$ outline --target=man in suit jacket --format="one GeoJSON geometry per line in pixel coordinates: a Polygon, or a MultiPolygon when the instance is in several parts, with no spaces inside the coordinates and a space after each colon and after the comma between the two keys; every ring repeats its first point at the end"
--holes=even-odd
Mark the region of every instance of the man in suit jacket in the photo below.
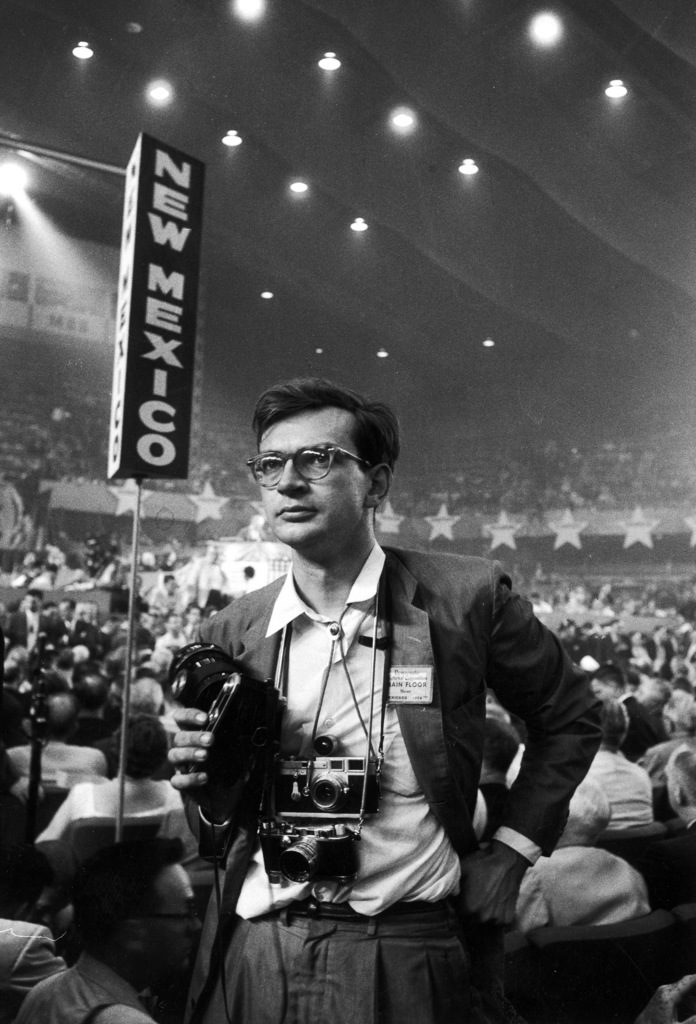
{"type": "MultiPolygon", "coordinates": [[[[585,681],[497,564],[473,558],[384,550],[375,542],[374,513],[387,494],[398,449],[398,427],[390,410],[325,380],[291,381],[262,394],[254,413],[259,455],[249,460],[273,533],[293,550],[291,574],[234,602],[204,625],[201,637],[230,653],[247,676],[274,679],[286,702],[280,738],[281,759],[270,774],[275,807],[264,806],[259,824],[256,801],[243,799],[229,808],[231,849],[228,857],[221,926],[224,961],[215,958],[216,913],[208,914],[191,992],[191,1020],[212,1022],[223,1018],[225,1005],[237,1019],[280,1021],[289,1005],[294,1019],[329,1019],[341,1024],[418,1020],[420,1024],[493,1020],[503,1011],[493,967],[500,950],[500,926],[512,921],[521,876],[541,852],[550,852],[562,830],[570,797],[600,742],[596,708],[585,681]],[[528,726],[528,746],[502,822],[486,851],[478,851],[472,823],[481,763],[487,685],[528,726]],[[317,776],[319,746],[328,744],[359,768],[361,794],[368,788],[370,763],[380,770],[379,814],[360,797],[346,820],[338,797],[325,814],[324,795],[341,787],[334,777],[317,776]],[[332,860],[337,849],[351,853],[350,867],[332,860]],[[316,835],[341,838],[343,846],[321,845],[316,835]],[[297,841],[296,820],[312,841],[297,841]],[[480,973],[472,974],[470,959],[481,958],[480,973]],[[304,816],[294,819],[294,809],[302,800],[304,816]]],[[[191,799],[209,810],[206,765],[212,734],[201,731],[206,715],[185,708],[170,759],[179,771],[172,783],[191,799]]]]}
{"type": "Polygon", "coordinates": [[[43,592],[33,589],[28,591],[22,600],[19,609],[9,615],[6,630],[6,652],[16,646],[25,647],[29,652],[33,651],[40,635],[44,634],[46,645],[56,648],[61,644],[65,633],[65,626],[59,616],[49,615],[42,613],[43,592]]]}
{"type": "Polygon", "coordinates": [[[0,1024],[10,1024],[14,1019],[27,993],[42,979],[66,969],[65,961],[56,954],[54,940],[48,928],[30,921],[36,909],[36,903],[44,888],[52,883],[53,872],[44,854],[30,844],[4,848],[0,854],[0,1024]]]}
{"type": "Polygon", "coordinates": [[[696,750],[689,746],[685,745],[673,753],[666,767],[667,789],[670,805],[686,827],[686,832],[671,839],[659,839],[650,844],[636,865],[646,879],[653,909],[664,908],[669,909],[681,903],[696,901],[696,750]]]}

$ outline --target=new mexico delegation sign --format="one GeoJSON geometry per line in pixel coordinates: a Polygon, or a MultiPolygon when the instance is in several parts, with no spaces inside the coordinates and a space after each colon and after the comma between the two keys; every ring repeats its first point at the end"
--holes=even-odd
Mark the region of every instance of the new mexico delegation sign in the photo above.
{"type": "Polygon", "coordinates": [[[200,260],[204,164],[144,134],[140,135],[127,168],[118,291],[108,467],[108,478],[187,478],[188,471],[193,393],[198,281],[200,260]]]}

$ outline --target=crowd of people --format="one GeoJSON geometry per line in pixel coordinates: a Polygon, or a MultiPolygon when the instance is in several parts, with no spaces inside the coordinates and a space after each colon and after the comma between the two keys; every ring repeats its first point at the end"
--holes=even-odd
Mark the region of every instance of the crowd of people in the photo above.
{"type": "MultiPolygon", "coordinates": [[[[213,544],[189,577],[166,565],[158,581],[137,593],[132,624],[125,610],[105,613],[87,595],[49,600],[33,579],[0,614],[4,643],[0,762],[1,858],[0,1020],[148,1024],[154,1020],[180,1024],[185,1010],[197,1021],[281,1019],[289,1001],[296,1019],[329,1019],[323,1006],[340,1007],[339,1020],[396,1022],[407,1016],[443,1024],[468,1012],[472,1021],[500,1020],[506,1006],[494,974],[504,935],[558,926],[615,924],[696,900],[696,600],[691,585],[668,601],[654,594],[650,620],[635,629],[636,605],[624,606],[610,586],[558,586],[558,603],[535,589],[522,601],[499,565],[441,554],[383,551],[375,541],[373,512],[386,497],[400,442],[390,410],[325,381],[298,381],[268,391],[254,419],[261,451],[252,464],[268,520],[293,553],[293,572],[266,587],[230,595],[213,544]],[[176,702],[173,672],[181,648],[198,639],[234,658],[248,680],[275,678],[285,708],[276,739],[283,753],[268,776],[270,710],[244,740],[240,779],[225,784],[225,813],[217,817],[210,786],[212,727],[201,704],[176,702]],[[113,832],[96,851],[84,843],[84,822],[114,822],[119,814],[148,835],[115,843],[113,832]],[[343,774],[364,773],[360,811],[335,825],[307,822],[357,795],[343,774]],[[311,783],[314,753],[350,752],[311,783]],[[227,862],[222,895],[198,844],[227,862]],[[629,832],[647,838],[629,859],[611,845],[629,832]],[[379,795],[366,796],[372,763],[381,763],[379,795]],[[210,899],[203,931],[197,918],[201,888],[210,899]],[[371,714],[378,679],[383,681],[381,707],[371,714]]],[[[640,1024],[663,1024],[691,978],[657,992],[640,1024]]]]}
{"type": "MultiPolygon", "coordinates": [[[[696,473],[692,461],[693,438],[683,431],[629,442],[619,438],[580,444],[554,438],[506,439],[504,446],[495,439],[478,438],[474,445],[457,445],[457,463],[438,460],[437,470],[403,478],[396,484],[400,513],[418,516],[432,514],[433,504],[445,500],[452,515],[464,510],[493,514],[503,508],[510,512],[534,515],[552,507],[595,510],[690,503],[696,499],[696,473]]],[[[35,499],[39,480],[103,480],[107,461],[108,396],[82,387],[61,377],[59,395],[52,386],[41,389],[34,379],[4,395],[0,424],[0,474],[17,486],[22,494],[35,499]]],[[[209,481],[220,495],[251,492],[243,464],[248,454],[243,426],[230,436],[227,410],[208,410],[195,427],[194,444],[201,455],[193,460],[189,480],[167,482],[172,489],[197,492],[209,481]]]]}

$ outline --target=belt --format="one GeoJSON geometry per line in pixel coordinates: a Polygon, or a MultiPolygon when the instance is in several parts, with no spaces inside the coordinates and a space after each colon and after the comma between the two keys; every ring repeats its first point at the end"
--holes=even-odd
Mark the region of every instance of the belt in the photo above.
{"type": "Polygon", "coordinates": [[[278,912],[293,916],[331,920],[351,920],[356,921],[385,920],[391,917],[420,916],[441,916],[448,911],[449,905],[445,900],[433,901],[398,901],[375,915],[365,915],[356,911],[347,903],[322,902],[311,898],[303,900],[294,901],[278,912]]]}

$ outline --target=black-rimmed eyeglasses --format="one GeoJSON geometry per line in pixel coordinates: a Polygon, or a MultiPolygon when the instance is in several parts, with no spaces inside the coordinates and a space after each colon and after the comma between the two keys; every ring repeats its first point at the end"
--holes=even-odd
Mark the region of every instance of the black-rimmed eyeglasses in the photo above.
{"type": "Polygon", "coordinates": [[[271,489],[276,487],[280,481],[287,461],[291,461],[296,472],[305,481],[312,482],[320,480],[328,475],[337,455],[348,457],[367,467],[371,464],[354,453],[335,445],[316,445],[299,449],[291,454],[272,451],[265,452],[248,459],[246,463],[249,467],[254,478],[264,488],[271,489]]]}

